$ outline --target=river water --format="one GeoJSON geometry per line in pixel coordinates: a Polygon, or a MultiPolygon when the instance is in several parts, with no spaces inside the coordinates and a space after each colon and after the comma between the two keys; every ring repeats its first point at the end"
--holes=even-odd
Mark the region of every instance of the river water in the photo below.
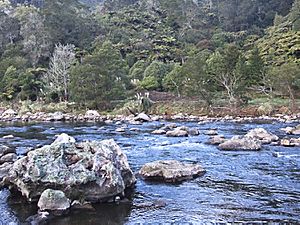
{"type": "MultiPolygon", "coordinates": [[[[173,159],[185,162],[201,164],[208,172],[202,177],[176,185],[148,182],[138,179],[131,201],[118,204],[104,204],[94,205],[95,210],[72,211],[69,215],[50,220],[49,224],[61,225],[118,224],[192,224],[238,222],[274,223],[278,222],[300,224],[300,148],[288,148],[266,145],[260,152],[250,152],[220,151],[214,146],[205,144],[209,136],[202,134],[212,128],[217,128],[219,133],[228,138],[234,135],[244,134],[252,128],[261,127],[282,137],[286,135],[279,129],[288,125],[277,123],[258,124],[252,123],[230,123],[218,122],[199,125],[195,122],[177,122],[177,124],[199,129],[203,133],[199,136],[179,138],[172,138],[152,135],[150,132],[168,122],[152,122],[141,125],[129,125],[125,133],[118,133],[114,131],[118,126],[113,124],[107,125],[100,123],[34,123],[30,124],[14,123],[0,124],[0,137],[10,134],[14,134],[15,138],[9,141],[0,138],[0,143],[16,148],[19,155],[24,154],[27,148],[52,143],[55,135],[63,132],[73,136],[79,141],[86,140],[99,140],[113,137],[127,155],[132,171],[137,172],[143,164],[156,160],[162,160],[173,159]],[[166,203],[165,207],[158,208],[152,207],[145,208],[139,206],[160,200],[166,203]],[[129,131],[130,128],[138,128],[138,131],[129,131]]],[[[23,224],[26,218],[36,213],[36,206],[23,203],[16,198],[9,198],[10,192],[3,188],[0,192],[0,224],[23,224]]]]}

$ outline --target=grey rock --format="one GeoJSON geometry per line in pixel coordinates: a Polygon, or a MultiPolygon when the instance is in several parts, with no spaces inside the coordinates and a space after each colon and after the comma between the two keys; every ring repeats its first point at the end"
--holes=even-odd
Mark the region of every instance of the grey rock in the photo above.
{"type": "Polygon", "coordinates": [[[99,115],[98,111],[94,110],[88,110],[85,114],[85,116],[84,117],[88,119],[95,119],[100,117],[100,113],[99,115]]]}
{"type": "Polygon", "coordinates": [[[109,140],[76,143],[54,143],[29,152],[26,156],[16,161],[13,165],[9,173],[10,186],[17,189],[30,201],[36,201],[45,189],[54,189],[63,190],[67,197],[72,200],[79,199],[92,202],[103,202],[117,195],[122,195],[125,189],[133,186],[136,180],[129,166],[126,155],[122,151],[113,139],[109,140]]]}
{"type": "Polygon", "coordinates": [[[209,130],[204,134],[212,136],[214,135],[218,135],[218,134],[217,130],[212,129],[210,130],[209,130]]]}
{"type": "Polygon", "coordinates": [[[196,128],[191,128],[188,130],[188,134],[192,136],[196,136],[200,135],[200,133],[198,129],[196,128]]]}
{"type": "Polygon", "coordinates": [[[223,137],[225,136],[219,135],[214,135],[216,136],[211,136],[208,141],[209,144],[214,145],[218,145],[225,142],[227,140],[223,137]]]}
{"type": "Polygon", "coordinates": [[[186,137],[188,136],[188,132],[185,130],[177,129],[173,129],[175,130],[169,131],[165,134],[169,137],[186,137]]]}
{"type": "Polygon", "coordinates": [[[261,149],[261,142],[257,140],[249,138],[243,137],[233,137],[232,139],[225,141],[225,142],[220,144],[219,147],[222,150],[242,150],[257,151],[261,149]]]}
{"type": "Polygon", "coordinates": [[[178,161],[172,160],[166,160],[164,161],[155,161],[144,165],[139,172],[139,173],[144,179],[155,180],[159,180],[167,182],[180,182],[186,180],[192,179],[199,176],[203,175],[206,171],[199,165],[188,164],[182,163],[178,161]]]}
{"type": "Polygon", "coordinates": [[[0,159],[0,164],[2,164],[6,162],[13,162],[17,160],[17,155],[14,153],[10,153],[3,155],[0,159]]]}
{"type": "Polygon", "coordinates": [[[134,119],[134,120],[139,121],[148,122],[152,121],[150,117],[144,113],[139,113],[134,119]]]}
{"type": "Polygon", "coordinates": [[[244,136],[247,138],[255,139],[260,141],[264,144],[268,144],[272,142],[277,141],[279,140],[278,136],[275,135],[269,132],[262,128],[256,128],[251,130],[244,136]]]}
{"type": "Polygon", "coordinates": [[[69,134],[63,133],[59,135],[58,135],[53,143],[53,144],[66,143],[75,143],[76,141],[73,137],[68,135],[69,134]]]}
{"type": "Polygon", "coordinates": [[[12,165],[12,163],[5,163],[1,165],[0,166],[0,183],[3,179],[3,178],[7,177],[10,169],[11,169],[12,165]]]}
{"type": "Polygon", "coordinates": [[[15,150],[12,149],[4,145],[0,145],[0,157],[1,157],[6,154],[11,153],[15,153],[15,150]]]}
{"type": "Polygon", "coordinates": [[[70,200],[66,197],[64,192],[59,190],[47,189],[41,194],[41,195],[38,202],[38,206],[41,211],[57,211],[61,212],[65,211],[70,208],[70,200]]]}
{"type": "Polygon", "coordinates": [[[150,133],[157,135],[161,135],[166,134],[166,131],[162,129],[157,129],[159,130],[155,130],[150,133]]]}

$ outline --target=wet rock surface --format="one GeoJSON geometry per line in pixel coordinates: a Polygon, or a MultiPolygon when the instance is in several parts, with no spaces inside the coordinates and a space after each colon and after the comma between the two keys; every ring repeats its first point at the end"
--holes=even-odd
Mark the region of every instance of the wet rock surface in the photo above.
{"type": "Polygon", "coordinates": [[[233,137],[232,139],[228,140],[227,140],[219,145],[219,149],[224,150],[241,150],[252,151],[256,151],[261,150],[261,142],[257,140],[251,138],[241,137],[233,137]]]}
{"type": "Polygon", "coordinates": [[[131,187],[135,182],[135,178],[127,162],[127,158],[123,153],[118,145],[112,140],[95,141],[76,143],[68,143],[54,142],[53,144],[44,146],[41,148],[28,152],[26,156],[16,161],[13,165],[9,173],[10,186],[17,189],[30,201],[36,201],[45,189],[49,189],[62,190],[70,200],[81,198],[88,201],[95,202],[105,201],[119,194],[122,194],[126,188],[131,187]]]}
{"type": "Polygon", "coordinates": [[[245,136],[246,138],[258,140],[262,142],[264,144],[270,144],[271,142],[278,141],[279,139],[279,137],[269,132],[262,128],[257,128],[250,130],[245,136]]]}
{"type": "Polygon", "coordinates": [[[38,202],[38,206],[41,211],[48,211],[53,212],[56,214],[61,214],[70,208],[70,200],[65,196],[64,192],[63,192],[59,190],[46,189],[41,195],[38,202]]]}
{"type": "Polygon", "coordinates": [[[157,161],[145,164],[140,170],[139,173],[144,179],[149,180],[157,180],[164,181],[170,183],[183,182],[181,181],[192,179],[199,176],[204,175],[205,171],[200,165],[188,164],[173,160],[166,160],[164,161],[157,161]]]}

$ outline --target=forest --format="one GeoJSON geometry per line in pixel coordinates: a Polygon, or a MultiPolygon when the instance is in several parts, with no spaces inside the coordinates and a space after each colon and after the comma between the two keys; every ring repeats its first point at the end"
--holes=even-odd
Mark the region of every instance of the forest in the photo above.
{"type": "Polygon", "coordinates": [[[256,98],[277,98],[288,99],[291,110],[295,110],[300,92],[300,0],[177,0],[60,0],[0,0],[0,102],[40,101],[45,103],[65,101],[75,102],[78,107],[101,109],[112,109],[115,101],[127,101],[139,92],[168,92],[179,98],[184,97],[201,100],[205,106],[217,105],[222,99],[225,105],[241,106],[256,98]]]}

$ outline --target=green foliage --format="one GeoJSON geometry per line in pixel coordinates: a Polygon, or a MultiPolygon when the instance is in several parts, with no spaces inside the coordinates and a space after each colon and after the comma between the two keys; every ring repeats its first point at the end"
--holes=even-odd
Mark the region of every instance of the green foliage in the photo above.
{"type": "MultiPolygon", "coordinates": [[[[0,2],[0,93],[2,99],[11,100],[15,99],[32,100],[38,99],[42,96],[58,101],[68,98],[70,89],[71,99],[84,106],[102,108],[110,107],[113,101],[128,97],[128,89],[133,93],[136,88],[159,91],[172,91],[178,96],[192,96],[203,100],[209,105],[213,104],[215,96],[221,96],[225,93],[230,103],[237,103],[243,96],[262,91],[267,94],[280,89],[278,81],[286,73],[293,74],[300,62],[300,17],[300,0],[251,0],[203,0],[199,1],[189,0],[155,0],[151,1],[141,0],[105,0],[101,7],[96,6],[94,0],[60,0],[29,1],[25,4],[18,0],[10,2],[6,0],[0,2]],[[74,53],[66,66],[58,56],[55,64],[63,66],[53,67],[56,45],[73,46],[74,53]],[[63,74],[64,79],[58,79],[54,87],[54,82],[42,82],[50,70],[55,74],[63,74]],[[47,73],[41,68],[49,68],[47,73]],[[284,65],[289,65],[290,72],[284,65]]],[[[292,90],[289,95],[297,95],[298,87],[296,83],[288,83],[292,90]]]]}
{"type": "Polygon", "coordinates": [[[167,64],[162,62],[156,61],[154,61],[145,69],[144,74],[144,78],[142,82],[143,84],[144,82],[149,83],[151,80],[153,85],[154,84],[157,86],[156,89],[161,90],[163,90],[163,83],[162,85],[163,80],[167,73],[169,73],[172,69],[173,65],[171,64],[167,64]],[[155,79],[155,83],[154,81],[155,79]]]}
{"type": "Polygon", "coordinates": [[[160,85],[157,78],[154,76],[148,76],[146,77],[140,82],[138,86],[139,86],[139,88],[147,90],[155,90],[159,88],[160,86],[160,85]]]}
{"type": "Polygon", "coordinates": [[[85,57],[82,62],[73,67],[71,71],[71,82],[70,86],[71,98],[82,105],[99,108],[105,108],[110,106],[111,101],[121,99],[125,97],[126,85],[128,82],[127,77],[128,69],[126,64],[117,50],[113,47],[111,42],[105,42],[101,45],[97,45],[92,54],[85,57]]]}

